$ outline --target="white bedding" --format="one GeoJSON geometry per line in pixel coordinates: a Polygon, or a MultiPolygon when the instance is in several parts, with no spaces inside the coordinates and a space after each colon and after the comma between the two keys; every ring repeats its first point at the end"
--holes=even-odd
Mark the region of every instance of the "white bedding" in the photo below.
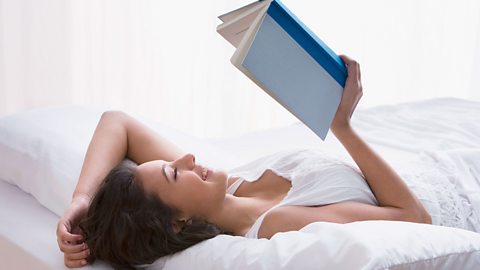
{"type": "MultiPolygon", "coordinates": [[[[41,205],[30,195],[24,192],[17,187],[0,180],[0,253],[1,269],[34,269],[38,270],[49,269],[67,269],[63,263],[63,257],[59,250],[57,245],[55,232],[58,216],[53,213],[41,205]]],[[[112,269],[103,263],[100,262],[94,266],[89,266],[82,269],[112,269]]]]}
{"type": "MultiPolygon", "coordinates": [[[[277,234],[271,240],[226,236],[219,236],[177,254],[157,261],[150,269],[205,269],[460,269],[477,269],[480,264],[480,234],[460,229],[412,223],[385,221],[368,221],[346,224],[336,224],[321,222],[311,224],[300,231],[277,234]]],[[[41,203],[13,185],[0,181],[0,258],[10,269],[63,269],[63,256],[56,246],[55,229],[58,216],[66,206],[68,195],[55,192],[72,192],[86,146],[102,110],[74,106],[47,109],[19,115],[12,119],[0,119],[0,145],[14,142],[25,146],[25,142],[36,141],[20,153],[10,145],[0,150],[0,178],[29,190],[41,203]],[[67,169],[60,171],[52,163],[70,155],[67,169]],[[58,181],[64,188],[46,188],[40,184],[58,181]],[[7,163],[10,154],[16,154],[22,165],[7,163]],[[31,187],[37,179],[41,192],[31,187]],[[33,168],[32,172],[19,173],[22,168],[33,168]],[[85,129],[75,128],[79,121],[85,129]],[[56,133],[60,124],[64,132],[56,133]],[[51,136],[56,137],[55,141],[48,141],[51,136]],[[69,127],[77,132],[68,132],[69,127]]],[[[460,188],[473,203],[479,203],[480,178],[480,120],[480,103],[448,98],[407,104],[392,105],[357,111],[352,122],[361,135],[394,167],[401,168],[421,151],[444,162],[450,162],[459,168],[460,188]]],[[[310,130],[300,124],[245,134],[231,138],[204,140],[195,138],[161,125],[153,124],[155,130],[211,163],[229,169],[263,155],[285,149],[315,147],[329,151],[351,161],[351,159],[331,133],[324,144],[310,130]]],[[[90,269],[110,269],[107,266],[97,263],[90,269]]]]}

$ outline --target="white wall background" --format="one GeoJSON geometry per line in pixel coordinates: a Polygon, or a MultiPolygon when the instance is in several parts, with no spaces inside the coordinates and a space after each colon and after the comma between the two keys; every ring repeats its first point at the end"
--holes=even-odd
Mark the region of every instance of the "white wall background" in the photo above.
{"type": "MultiPolygon", "coordinates": [[[[220,137],[297,122],[293,116],[257,87],[231,65],[229,60],[235,49],[214,31],[218,23],[216,16],[251,2],[243,0],[186,0],[180,1],[134,0],[0,0],[0,116],[32,108],[65,104],[93,104],[143,114],[179,129],[201,137],[220,137]]],[[[480,0],[407,0],[397,1],[367,0],[363,1],[347,0],[326,1],[282,0],[292,11],[336,52],[349,55],[361,62],[364,96],[359,106],[367,107],[382,104],[405,102],[444,96],[480,100],[480,0]]]]}

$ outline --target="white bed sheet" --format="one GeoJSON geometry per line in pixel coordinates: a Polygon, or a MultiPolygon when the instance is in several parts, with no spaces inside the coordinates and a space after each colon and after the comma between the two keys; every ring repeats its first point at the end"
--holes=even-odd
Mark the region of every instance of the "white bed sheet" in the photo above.
{"type": "MultiPolygon", "coordinates": [[[[480,149],[480,103],[456,98],[439,98],[430,100],[392,105],[386,105],[355,111],[352,120],[352,125],[371,146],[390,162],[394,164],[412,158],[421,151],[430,152],[458,149],[480,149]]],[[[323,143],[314,133],[301,123],[297,122],[289,126],[257,131],[227,138],[213,139],[208,140],[213,144],[233,154],[239,165],[255,159],[261,156],[285,149],[298,148],[320,148],[349,160],[353,162],[349,154],[330,131],[323,143]]]]}
{"type": "MultiPolygon", "coordinates": [[[[30,195],[24,192],[15,186],[0,180],[0,269],[34,269],[38,270],[49,269],[69,269],[64,266],[63,259],[56,242],[56,225],[58,221],[58,216],[39,204],[37,200],[30,195]]],[[[81,268],[88,270],[113,269],[105,264],[100,262],[92,266],[81,268]]]]}

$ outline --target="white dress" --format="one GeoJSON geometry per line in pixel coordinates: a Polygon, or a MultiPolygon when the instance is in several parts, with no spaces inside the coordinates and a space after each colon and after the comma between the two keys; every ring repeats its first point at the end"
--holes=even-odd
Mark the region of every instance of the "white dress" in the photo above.
{"type": "MultiPolygon", "coordinates": [[[[235,176],[239,177],[227,190],[227,194],[234,194],[243,181],[253,182],[259,179],[266,169],[270,169],[277,175],[291,181],[292,186],[282,201],[262,214],[254,223],[250,229],[244,236],[248,238],[257,238],[258,232],[264,218],[272,209],[286,205],[317,206],[347,201],[353,201],[373,205],[379,205],[367,182],[358,168],[334,156],[317,149],[296,149],[283,151],[268,155],[231,170],[228,174],[229,178],[235,176]]],[[[471,229],[466,222],[465,209],[449,208],[450,202],[457,199],[449,195],[444,198],[436,198],[443,196],[444,188],[436,186],[430,186],[426,184],[415,186],[409,181],[405,181],[431,214],[433,224],[471,229]],[[451,211],[458,211],[463,214],[457,219],[451,215],[451,211]]]]}

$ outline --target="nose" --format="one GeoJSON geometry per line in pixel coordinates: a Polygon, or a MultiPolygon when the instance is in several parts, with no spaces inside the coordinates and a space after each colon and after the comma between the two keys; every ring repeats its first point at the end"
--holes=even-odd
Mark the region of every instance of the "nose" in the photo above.
{"type": "Polygon", "coordinates": [[[186,159],[190,162],[194,164],[195,164],[195,156],[193,154],[189,153],[187,154],[186,155],[186,159]]]}
{"type": "Polygon", "coordinates": [[[187,166],[189,168],[194,168],[195,166],[195,156],[193,154],[189,153],[187,153],[181,158],[181,162],[187,166]]]}

